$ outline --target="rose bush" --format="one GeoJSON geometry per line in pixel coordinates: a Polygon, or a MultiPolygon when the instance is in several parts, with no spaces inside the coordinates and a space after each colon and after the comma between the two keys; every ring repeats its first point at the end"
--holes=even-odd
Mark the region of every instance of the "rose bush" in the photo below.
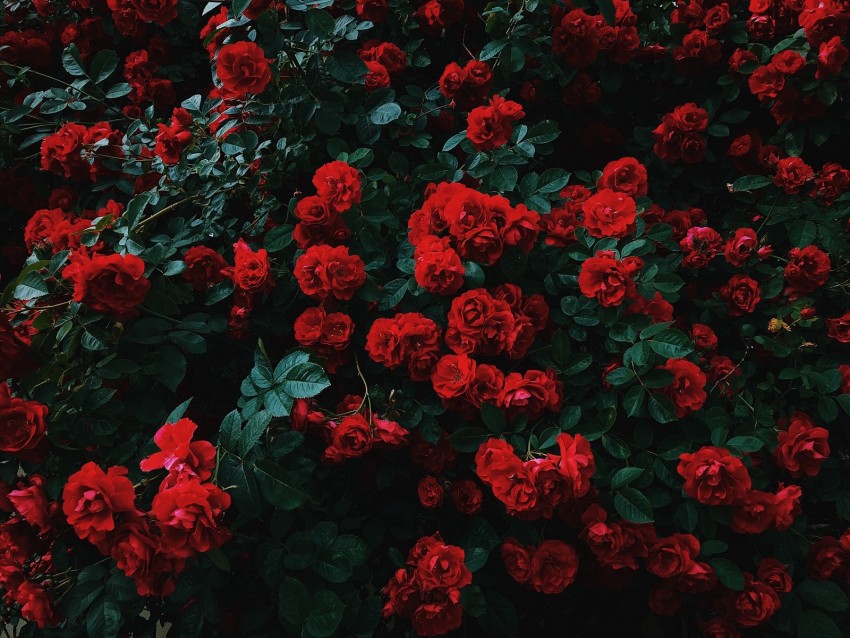
{"type": "Polygon", "coordinates": [[[156,636],[286,636],[577,635],[838,637],[850,634],[850,245],[849,4],[835,0],[679,0],[518,0],[317,0],[21,0],[5,4],[0,46],[0,222],[3,226],[0,348],[0,621],[19,636],[156,636]]]}

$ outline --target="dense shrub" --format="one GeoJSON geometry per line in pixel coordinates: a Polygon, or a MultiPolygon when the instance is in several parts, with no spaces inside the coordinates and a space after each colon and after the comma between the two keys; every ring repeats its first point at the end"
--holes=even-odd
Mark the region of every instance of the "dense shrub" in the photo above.
{"type": "Polygon", "coordinates": [[[0,326],[0,577],[3,620],[27,636],[153,636],[157,625],[170,625],[169,636],[531,636],[790,636],[832,638],[850,634],[846,589],[850,575],[850,322],[848,34],[850,4],[836,0],[679,1],[576,0],[572,2],[447,0],[231,0],[23,0],[6,3],[0,38],[3,268],[0,326]]]}

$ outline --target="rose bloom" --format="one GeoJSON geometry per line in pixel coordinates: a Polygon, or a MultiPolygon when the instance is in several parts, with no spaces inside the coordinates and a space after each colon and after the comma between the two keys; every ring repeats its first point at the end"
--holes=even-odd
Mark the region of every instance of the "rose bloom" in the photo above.
{"type": "Polygon", "coordinates": [[[536,548],[524,546],[514,539],[508,536],[500,547],[500,555],[508,573],[515,581],[521,584],[527,584],[531,577],[531,563],[532,557],[536,548]]]}
{"type": "Polygon", "coordinates": [[[574,582],[578,568],[578,558],[576,552],[570,545],[558,540],[548,540],[541,543],[533,554],[530,565],[531,575],[529,582],[535,591],[547,594],[559,594],[574,582]]]}
{"type": "Polygon", "coordinates": [[[364,81],[364,86],[368,92],[373,92],[381,88],[389,87],[391,83],[390,75],[386,67],[378,61],[366,61],[367,74],[364,81]]]}
{"type": "Polygon", "coordinates": [[[81,250],[72,252],[68,265],[62,270],[62,276],[74,283],[73,299],[86,305],[96,312],[113,315],[120,320],[129,318],[138,314],[137,306],[143,302],[151,286],[150,281],[144,276],[145,264],[143,260],[132,254],[120,255],[116,254],[108,255],[95,254],[91,255],[81,250]]]}
{"type": "Polygon", "coordinates": [[[432,476],[425,476],[419,482],[417,488],[417,494],[421,505],[427,509],[434,509],[442,504],[445,494],[445,490],[436,478],[432,476]]]}
{"type": "Polygon", "coordinates": [[[434,368],[431,377],[433,388],[437,395],[443,399],[449,399],[461,396],[467,391],[475,376],[476,362],[464,354],[456,355],[452,354],[441,357],[434,368]]]}
{"type": "Polygon", "coordinates": [[[160,451],[152,454],[141,461],[140,469],[145,472],[154,471],[161,468],[178,477],[182,478],[195,476],[202,480],[210,479],[215,464],[216,450],[214,446],[207,441],[191,441],[198,425],[187,418],[182,418],[174,423],[167,423],[158,430],[154,436],[154,441],[160,451]]]}
{"type": "Polygon", "coordinates": [[[221,272],[227,267],[227,263],[221,255],[211,248],[204,246],[194,246],[187,250],[183,258],[186,267],[182,274],[183,279],[190,283],[195,291],[203,291],[212,286],[225,280],[225,275],[221,272]]]}
{"type": "Polygon", "coordinates": [[[827,580],[846,569],[850,558],[838,539],[832,536],[823,536],[809,546],[808,553],[806,560],[809,575],[816,580],[827,580]]]}
{"type": "Polygon", "coordinates": [[[684,359],[670,359],[663,365],[658,368],[670,372],[673,376],[672,382],[664,388],[665,394],[670,398],[674,405],[677,417],[681,418],[690,413],[699,410],[705,402],[707,396],[705,391],[706,377],[698,366],[684,359]]]}
{"type": "Polygon", "coordinates": [[[691,329],[691,337],[698,349],[708,352],[714,351],[718,344],[718,340],[714,331],[711,327],[704,324],[694,323],[691,329]]]}
{"type": "Polygon", "coordinates": [[[247,41],[226,44],[219,50],[216,62],[216,72],[224,88],[231,97],[238,99],[244,99],[250,94],[259,94],[263,92],[271,80],[271,71],[263,50],[257,44],[247,41]]]}
{"type": "Polygon", "coordinates": [[[342,161],[337,160],[326,164],[317,169],[312,179],[313,184],[317,191],[317,195],[323,199],[331,209],[339,213],[347,211],[355,204],[361,201],[362,193],[360,172],[355,168],[342,161]]]}
{"type": "Polygon", "coordinates": [[[801,159],[797,157],[788,157],[782,159],[777,163],[774,183],[777,187],[781,188],[788,194],[795,194],[799,193],[803,185],[808,181],[814,178],[814,170],[801,159]]]}
{"type": "Polygon", "coordinates": [[[829,432],[824,428],[815,426],[810,417],[802,412],[795,412],[791,417],[788,429],[780,432],[778,436],[778,445],[774,452],[775,461],[779,467],[788,471],[795,478],[803,476],[815,476],[819,473],[821,465],[830,456],[830,448],[828,442],[829,432]]]}
{"type": "Polygon", "coordinates": [[[682,453],[677,471],[685,480],[683,488],[688,496],[708,505],[726,505],[733,504],[743,498],[751,488],[751,480],[747,469],[739,458],[733,456],[724,448],[709,446],[704,446],[695,453],[682,453]]]}
{"type": "Polygon", "coordinates": [[[610,237],[621,238],[626,236],[633,227],[637,212],[636,205],[633,199],[626,194],[608,189],[602,189],[581,204],[584,215],[583,223],[591,236],[599,238],[610,237]]]}
{"type": "Polygon", "coordinates": [[[850,343],[850,311],[846,311],[841,317],[826,319],[825,323],[826,323],[828,331],[827,333],[829,337],[843,343],[850,343]]]}
{"type": "Polygon", "coordinates": [[[775,613],[781,605],[778,594],[770,586],[755,579],[749,574],[745,574],[745,587],[743,591],[726,590],[724,594],[724,605],[728,610],[728,614],[739,626],[747,628],[755,627],[767,622],[775,613]]]}
{"type": "Polygon", "coordinates": [[[787,566],[775,558],[768,557],[761,560],[758,567],[757,577],[761,581],[767,584],[778,593],[787,593],[791,591],[793,587],[793,581],[787,570],[787,566]]]}
{"type": "Polygon", "coordinates": [[[792,299],[815,291],[826,283],[829,277],[831,267],[831,263],[827,254],[815,246],[811,245],[804,248],[793,248],[789,253],[789,258],[784,270],[785,281],[788,285],[787,292],[792,299]]]}
{"type": "Polygon", "coordinates": [[[691,567],[699,554],[700,548],[699,540],[691,534],[675,534],[668,537],[659,539],[649,548],[649,552],[646,562],[647,571],[661,578],[668,579],[685,574],[691,567]]]}
{"type": "Polygon", "coordinates": [[[473,480],[469,479],[461,479],[452,483],[449,494],[452,502],[456,509],[461,513],[467,515],[472,515],[478,512],[481,508],[483,504],[483,492],[473,480]]]}
{"type": "Polygon", "coordinates": [[[699,629],[701,638],[740,638],[740,634],[733,624],[722,618],[716,617],[709,620],[705,621],[699,623],[699,629]]]}
{"type": "Polygon", "coordinates": [[[309,248],[296,260],[294,274],[304,294],[321,299],[332,297],[339,300],[350,300],[366,280],[364,263],[358,255],[350,255],[346,246],[332,247],[325,245],[317,245],[309,248]]]}
{"type": "Polygon", "coordinates": [[[16,489],[9,491],[7,497],[17,513],[28,523],[39,530],[42,535],[49,532],[52,526],[51,521],[51,510],[46,491],[46,479],[38,474],[33,474],[27,477],[27,483],[20,481],[16,489]]]}
{"type": "Polygon", "coordinates": [[[105,473],[95,462],[87,462],[81,469],[69,477],[63,489],[62,502],[63,512],[68,522],[74,529],[79,538],[96,543],[104,541],[109,533],[116,528],[118,518],[121,514],[135,512],[135,496],[133,484],[126,476],[128,469],[118,466],[110,467],[105,473]]]}
{"type": "Polygon", "coordinates": [[[736,266],[743,266],[747,260],[756,254],[759,242],[757,232],[750,228],[740,228],[735,231],[734,235],[727,240],[724,249],[724,256],[729,264],[736,266]]]}
{"type": "Polygon", "coordinates": [[[155,519],[162,534],[161,548],[164,553],[179,558],[188,558],[194,554],[207,552],[220,546],[230,538],[230,532],[220,524],[225,512],[230,507],[231,496],[211,483],[202,483],[197,477],[177,482],[171,486],[160,490],[153,500],[150,514],[155,519]]]}
{"type": "Polygon", "coordinates": [[[234,251],[234,265],[231,277],[236,287],[247,293],[260,293],[274,286],[274,282],[266,249],[261,249],[255,252],[251,249],[245,241],[240,239],[233,247],[234,251]]]}
{"type": "Polygon", "coordinates": [[[9,453],[17,453],[36,448],[43,439],[46,432],[48,407],[40,403],[12,396],[8,383],[2,382],[0,386],[0,450],[9,453]]]}
{"type": "Polygon", "coordinates": [[[761,298],[761,290],[758,282],[749,276],[737,274],[732,276],[727,284],[720,290],[720,294],[727,304],[729,315],[733,317],[740,316],[745,313],[753,313],[761,298]]]}
{"type": "Polygon", "coordinates": [[[462,588],[472,583],[472,575],[464,562],[465,557],[464,550],[459,547],[440,543],[436,543],[417,561],[416,570],[417,581],[424,590],[443,590],[449,588],[462,588]]]}
{"type": "Polygon", "coordinates": [[[35,362],[30,351],[29,339],[24,338],[9,322],[4,313],[0,312],[0,379],[18,378],[24,376],[33,370],[35,366],[35,362]]]}
{"type": "Polygon", "coordinates": [[[353,458],[365,455],[372,447],[373,443],[372,426],[361,413],[357,413],[345,417],[330,430],[330,444],[324,454],[325,458],[335,462],[339,462],[347,458],[353,458]]]}
{"type": "Polygon", "coordinates": [[[776,514],[775,509],[775,495],[757,490],[751,490],[742,497],[739,502],[733,505],[732,516],[729,526],[735,533],[761,534],[775,524],[776,514]]]}
{"type": "Polygon", "coordinates": [[[634,298],[636,294],[636,289],[632,277],[632,273],[625,263],[614,258],[612,251],[598,251],[594,257],[589,258],[582,263],[581,271],[578,278],[578,284],[583,295],[589,298],[595,298],[602,306],[611,307],[621,305],[624,300],[634,298]]]}
{"type": "Polygon", "coordinates": [[[648,191],[648,179],[646,167],[633,157],[624,157],[608,163],[603,170],[597,184],[598,190],[608,189],[619,192],[631,197],[645,196],[648,191]]]}

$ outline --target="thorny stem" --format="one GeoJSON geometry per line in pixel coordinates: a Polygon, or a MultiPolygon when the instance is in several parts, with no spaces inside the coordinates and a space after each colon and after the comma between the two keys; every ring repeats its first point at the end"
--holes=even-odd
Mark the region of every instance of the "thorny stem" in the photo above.
{"type": "Polygon", "coordinates": [[[371,422],[372,414],[372,407],[369,392],[368,384],[363,374],[359,364],[359,360],[355,355],[355,362],[357,374],[364,386],[364,397],[357,411],[359,411],[363,408],[364,404],[368,404],[369,418],[371,422]]]}
{"type": "Polygon", "coordinates": [[[196,196],[190,196],[166,206],[150,216],[140,221],[137,225],[136,229],[137,231],[153,221],[165,215],[185,203],[198,199],[199,196],[195,195],[196,196]]]}

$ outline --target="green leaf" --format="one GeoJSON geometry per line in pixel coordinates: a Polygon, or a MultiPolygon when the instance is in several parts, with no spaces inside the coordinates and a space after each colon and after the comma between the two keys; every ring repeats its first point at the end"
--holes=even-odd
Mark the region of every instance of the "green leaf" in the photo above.
{"type": "Polygon", "coordinates": [[[252,0],[232,0],[232,12],[234,16],[238,18],[242,15],[244,11],[250,4],[252,0]]]}
{"type": "Polygon", "coordinates": [[[611,489],[617,490],[626,486],[641,476],[644,471],[642,468],[632,467],[627,467],[619,470],[614,474],[611,480],[611,489]]]}
{"type": "Polygon", "coordinates": [[[623,397],[623,406],[626,412],[627,416],[636,416],[640,411],[643,405],[646,395],[646,390],[640,384],[628,389],[623,397]]]}
{"type": "Polygon", "coordinates": [[[720,583],[730,589],[738,591],[743,591],[745,583],[744,576],[741,570],[735,563],[728,559],[721,557],[715,557],[708,561],[716,573],[720,583]]]}
{"type": "Polygon", "coordinates": [[[309,608],[304,627],[313,638],[329,638],[338,629],[345,610],[345,604],[335,593],[328,591],[318,591],[310,601],[309,608]]]}
{"type": "Polygon", "coordinates": [[[764,188],[772,184],[773,180],[771,177],[762,175],[751,175],[738,178],[730,187],[730,192],[747,192],[764,188]]]}
{"type": "Polygon", "coordinates": [[[193,399],[194,398],[190,398],[185,401],[174,408],[170,414],[165,419],[164,423],[174,423],[183,417],[187,410],[193,399]]]}
{"type": "Polygon", "coordinates": [[[327,39],[333,33],[335,25],[335,20],[329,13],[321,9],[314,9],[305,12],[305,20],[307,27],[311,34],[321,39],[327,39]]]}
{"type": "Polygon", "coordinates": [[[269,412],[264,410],[252,416],[248,421],[244,428],[241,432],[239,438],[238,447],[240,455],[245,456],[259,441],[271,421],[272,416],[269,412]]]}
{"type": "Polygon", "coordinates": [[[132,91],[132,87],[126,82],[114,84],[106,93],[106,97],[112,99],[118,98],[127,95],[132,91]]]}
{"type": "Polygon", "coordinates": [[[288,371],[283,381],[283,390],[290,396],[294,398],[311,398],[317,395],[331,385],[329,380],[323,368],[319,364],[307,362],[299,364],[288,371]]]}
{"type": "Polygon", "coordinates": [[[646,496],[638,490],[628,487],[624,487],[615,494],[614,501],[615,508],[619,515],[628,521],[636,523],[649,523],[654,521],[653,516],[652,507],[646,496]]]}
{"type": "Polygon", "coordinates": [[[550,120],[546,120],[534,125],[529,131],[524,141],[534,144],[541,144],[553,141],[559,136],[560,132],[556,123],[550,120]]]}
{"type": "Polygon", "coordinates": [[[281,582],[279,590],[278,615],[281,621],[291,630],[301,629],[308,615],[309,601],[309,595],[306,587],[300,580],[286,575],[281,582]]]}
{"type": "Polygon", "coordinates": [[[728,440],[726,446],[741,452],[756,452],[764,446],[764,441],[755,437],[749,436],[737,436],[728,440]]]}
{"type": "Polygon", "coordinates": [[[86,73],[76,45],[72,43],[64,51],[62,57],[62,64],[66,71],[71,75],[81,77],[86,75],[86,73]]]}
{"type": "Polygon", "coordinates": [[[460,428],[449,436],[449,441],[456,450],[463,452],[475,452],[483,442],[489,438],[488,432],[483,428],[475,426],[466,426],[460,428]]]}
{"type": "Polygon", "coordinates": [[[241,432],[243,420],[238,410],[234,410],[226,415],[221,425],[219,433],[219,444],[229,451],[235,451],[238,444],[241,432]]]}
{"type": "Polygon", "coordinates": [[[669,398],[663,395],[656,395],[654,394],[649,396],[648,407],[649,412],[653,419],[660,423],[668,423],[677,420],[674,407],[669,398]]]}
{"type": "Polygon", "coordinates": [[[507,193],[513,191],[517,184],[518,178],[518,173],[516,168],[512,166],[500,165],[495,168],[489,177],[490,184],[493,189],[503,193],[507,193]]]}
{"type": "Polygon", "coordinates": [[[835,612],[839,612],[847,610],[850,605],[847,595],[840,586],[830,581],[825,581],[805,580],[795,590],[802,599],[824,610],[835,612]]]}
{"type": "Polygon", "coordinates": [[[580,406],[566,406],[561,412],[559,416],[559,426],[562,432],[566,432],[572,429],[581,421],[582,411],[580,406]]]}
{"type": "Polygon", "coordinates": [[[42,275],[37,272],[29,272],[21,279],[16,283],[13,295],[15,299],[22,300],[26,300],[38,298],[47,295],[49,292],[47,285],[42,275]]]}
{"type": "Polygon", "coordinates": [[[801,612],[798,623],[797,638],[841,638],[845,635],[835,622],[822,612],[810,609],[806,609],[801,612]]]}
{"type": "Polygon", "coordinates": [[[353,535],[346,534],[338,536],[333,542],[332,547],[334,551],[345,555],[351,564],[356,566],[364,564],[368,559],[370,552],[369,547],[363,539],[353,535]]]}
{"type": "Polygon", "coordinates": [[[116,601],[109,596],[105,596],[91,608],[87,616],[86,623],[87,636],[90,638],[116,638],[121,626],[121,612],[120,607],[116,601]]]}
{"type": "Polygon", "coordinates": [[[254,468],[254,473],[264,499],[277,508],[287,511],[293,510],[303,504],[308,497],[297,477],[273,462],[264,460],[257,462],[254,468]]]}
{"type": "Polygon", "coordinates": [[[398,119],[402,113],[402,108],[396,103],[390,102],[378,106],[370,115],[371,122],[379,126],[382,126],[398,119]]]}
{"type": "Polygon", "coordinates": [[[649,343],[652,350],[663,357],[670,359],[680,359],[689,355],[694,349],[694,345],[690,338],[682,332],[674,329],[669,329],[656,334],[649,343]]]}
{"type": "Polygon", "coordinates": [[[500,434],[506,430],[506,419],[503,411],[491,403],[483,403],[480,409],[481,417],[484,424],[490,431],[496,434],[500,434]]]}
{"type": "Polygon", "coordinates": [[[92,60],[89,75],[94,83],[98,84],[107,78],[116,70],[118,62],[118,56],[114,51],[108,50],[101,50],[96,53],[92,60]]]}
{"type": "Polygon", "coordinates": [[[367,68],[364,62],[352,51],[341,50],[334,53],[335,54],[326,60],[326,68],[328,72],[332,77],[340,82],[348,84],[363,84],[367,73],[367,68]]]}

